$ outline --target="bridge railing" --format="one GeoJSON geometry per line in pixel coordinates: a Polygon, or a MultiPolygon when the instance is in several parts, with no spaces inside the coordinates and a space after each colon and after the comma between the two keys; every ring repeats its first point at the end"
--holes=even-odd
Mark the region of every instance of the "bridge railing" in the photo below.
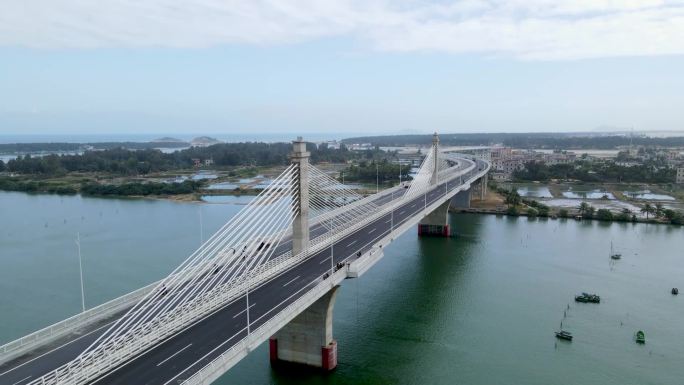
{"type": "Polygon", "coordinates": [[[27,335],[23,337],[0,346],[0,364],[7,362],[22,355],[27,353],[36,347],[47,344],[92,323],[106,318],[126,309],[154,288],[157,282],[136,290],[89,309],[84,312],[75,315],[27,335]]]}

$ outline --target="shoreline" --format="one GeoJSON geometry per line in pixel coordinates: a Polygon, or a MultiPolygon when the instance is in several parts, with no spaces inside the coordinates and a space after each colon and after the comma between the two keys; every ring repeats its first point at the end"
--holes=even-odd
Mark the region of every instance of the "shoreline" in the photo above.
{"type": "Polygon", "coordinates": [[[624,221],[618,220],[603,220],[596,218],[589,218],[577,216],[569,216],[563,217],[556,215],[543,216],[537,215],[529,215],[524,211],[519,212],[517,215],[511,215],[505,210],[493,208],[450,208],[449,213],[460,213],[477,214],[513,217],[526,217],[529,219],[564,220],[585,221],[595,221],[610,224],[614,223],[629,224],[649,224],[668,225],[676,227],[683,227],[684,225],[676,224],[651,218],[638,218],[635,220],[624,221]]]}

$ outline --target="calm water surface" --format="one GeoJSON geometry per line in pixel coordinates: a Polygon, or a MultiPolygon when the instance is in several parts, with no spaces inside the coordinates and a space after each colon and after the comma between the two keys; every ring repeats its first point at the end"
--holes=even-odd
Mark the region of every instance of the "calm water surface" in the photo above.
{"type": "MultiPolygon", "coordinates": [[[[360,279],[345,281],[335,306],[334,333],[339,345],[339,367],[331,374],[273,372],[270,368],[265,344],[226,374],[217,384],[636,384],[681,384],[684,377],[684,333],[681,325],[684,318],[684,296],[670,296],[670,287],[684,288],[684,229],[660,225],[541,220],[460,214],[450,216],[458,237],[450,239],[418,239],[414,230],[406,233],[385,250],[385,258],[360,279]],[[603,297],[600,305],[573,303],[573,295],[581,291],[596,292],[603,297]],[[576,336],[572,343],[557,341],[552,334],[560,322],[576,336]],[[633,342],[633,333],[640,328],[646,332],[647,344],[640,347],[633,342]],[[609,255],[611,239],[624,258],[611,264],[609,255]]],[[[80,311],[80,299],[75,234],[80,231],[84,263],[87,306],[92,306],[162,277],[197,247],[202,240],[243,207],[250,197],[231,197],[204,204],[145,200],[120,200],[0,193],[0,340],[5,342],[80,311]]]]}

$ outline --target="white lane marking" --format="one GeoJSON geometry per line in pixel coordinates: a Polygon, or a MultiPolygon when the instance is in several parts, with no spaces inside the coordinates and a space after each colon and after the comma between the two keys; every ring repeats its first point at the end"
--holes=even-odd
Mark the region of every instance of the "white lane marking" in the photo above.
{"type": "Polygon", "coordinates": [[[29,376],[22,379],[12,384],[13,385],[19,384],[20,383],[32,377],[30,374],[29,376]]]}
{"type": "Polygon", "coordinates": [[[377,228],[373,228],[372,230],[368,231],[368,234],[370,234],[377,230],[377,228]]]}
{"type": "Polygon", "coordinates": [[[402,215],[405,211],[406,210],[403,210],[397,214],[402,215]]]}
{"type": "MultiPolygon", "coordinates": [[[[241,311],[233,316],[233,319],[237,318],[239,316],[243,313],[246,312],[247,309],[245,309],[241,311]]],[[[250,308],[256,305],[256,303],[254,303],[249,306],[249,308],[250,308]]]]}
{"type": "Polygon", "coordinates": [[[319,264],[323,264],[324,263],[329,259],[331,258],[329,256],[323,259],[323,260],[319,262],[319,264]]]}
{"type": "Polygon", "coordinates": [[[19,365],[2,373],[0,373],[0,377],[23,366],[32,362],[44,356],[54,352],[64,347],[97,331],[105,327],[109,326],[117,320],[115,320],[110,323],[104,325],[96,329],[95,329],[90,332],[68,342],[49,351],[41,355],[19,365]]]}
{"type": "Polygon", "coordinates": [[[229,342],[234,338],[247,329],[247,326],[239,331],[222,343],[216,347],[196,361],[185,370],[179,373],[164,384],[164,385],[168,385],[173,382],[177,378],[188,370],[211,354],[224,345],[229,342]]]}
{"type": "Polygon", "coordinates": [[[297,276],[291,280],[287,282],[283,285],[283,287],[287,287],[286,286],[300,278],[299,274],[298,276],[297,276]]]}
{"type": "Polygon", "coordinates": [[[180,350],[170,356],[164,360],[160,362],[156,365],[157,367],[163,364],[174,357],[182,352],[191,346],[192,346],[192,343],[189,344],[180,350]]]}
{"type": "Polygon", "coordinates": [[[414,204],[409,207],[415,207],[417,205],[415,202],[414,204]]]}
{"type": "Polygon", "coordinates": [[[389,220],[384,223],[391,223],[392,221],[392,219],[389,220]]]}
{"type": "Polygon", "coordinates": [[[353,245],[358,241],[356,240],[354,240],[354,241],[347,245],[347,247],[349,247],[353,245]]]}

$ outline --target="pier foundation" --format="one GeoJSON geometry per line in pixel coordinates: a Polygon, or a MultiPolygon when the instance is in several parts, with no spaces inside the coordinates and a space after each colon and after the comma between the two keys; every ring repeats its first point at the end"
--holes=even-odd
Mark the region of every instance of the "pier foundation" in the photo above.
{"type": "Polygon", "coordinates": [[[418,236],[424,236],[448,237],[451,236],[448,219],[448,212],[451,202],[450,200],[445,202],[421,220],[418,225],[418,236]]]}
{"type": "Polygon", "coordinates": [[[333,309],[337,291],[340,286],[336,286],[324,296],[319,299],[280,330],[269,340],[269,351],[271,366],[278,367],[293,364],[304,365],[319,368],[325,371],[333,370],[337,365],[337,343],[333,338],[332,331],[333,309]]]}

